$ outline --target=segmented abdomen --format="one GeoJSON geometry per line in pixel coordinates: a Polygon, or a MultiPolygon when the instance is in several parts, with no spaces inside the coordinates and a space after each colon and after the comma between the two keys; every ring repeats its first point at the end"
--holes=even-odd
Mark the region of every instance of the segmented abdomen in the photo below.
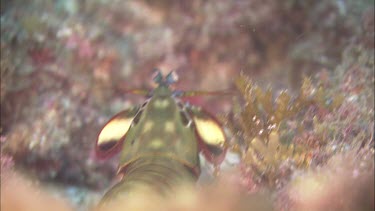
{"type": "Polygon", "coordinates": [[[173,193],[172,189],[189,183],[196,183],[197,177],[190,168],[173,159],[166,157],[154,156],[156,157],[150,157],[140,158],[128,165],[121,181],[114,186],[106,193],[101,202],[101,204],[114,199],[119,199],[119,197],[124,197],[126,198],[133,193],[141,191],[147,191],[150,193],[155,193],[159,195],[165,195],[173,193]]]}

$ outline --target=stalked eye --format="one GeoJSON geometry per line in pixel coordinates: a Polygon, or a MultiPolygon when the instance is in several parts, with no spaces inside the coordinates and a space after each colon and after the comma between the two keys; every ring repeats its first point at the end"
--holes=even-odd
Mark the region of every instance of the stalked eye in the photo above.
{"type": "Polygon", "coordinates": [[[173,71],[169,73],[166,77],[166,83],[168,84],[172,84],[178,81],[178,74],[177,76],[176,72],[173,71]]]}
{"type": "Polygon", "coordinates": [[[153,79],[155,83],[160,84],[163,80],[163,76],[160,71],[161,70],[155,69],[154,70],[154,74],[153,79]]]}
{"type": "Polygon", "coordinates": [[[98,156],[104,158],[110,156],[120,150],[120,146],[122,143],[123,139],[128,131],[130,127],[136,113],[138,109],[134,108],[120,112],[107,122],[99,134],[96,144],[96,152],[98,156]]]}

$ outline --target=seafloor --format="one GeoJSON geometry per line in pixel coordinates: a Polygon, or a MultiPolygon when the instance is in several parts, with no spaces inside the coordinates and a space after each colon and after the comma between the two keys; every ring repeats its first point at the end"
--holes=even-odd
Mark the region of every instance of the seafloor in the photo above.
{"type": "MultiPolygon", "coordinates": [[[[226,1],[222,0],[160,1],[145,0],[135,1],[107,0],[35,0],[31,1],[13,0],[1,0],[1,171],[1,210],[89,210],[96,204],[115,176],[117,159],[103,161],[95,158],[94,149],[96,137],[103,124],[117,112],[141,102],[143,98],[128,94],[125,90],[137,88],[152,88],[152,70],[157,67],[166,73],[173,69],[179,77],[176,87],[182,90],[230,90],[233,95],[197,96],[190,99],[190,103],[203,107],[220,118],[228,137],[229,154],[217,175],[239,191],[239,197],[255,196],[260,198],[241,205],[244,210],[260,209],[289,210],[374,210],[374,2],[370,0],[284,0],[247,0],[226,1]]],[[[226,188],[216,188],[213,195],[200,193],[201,201],[193,208],[199,210],[232,210],[242,201],[216,192],[225,192],[226,188]]],[[[211,169],[206,165],[205,175],[200,182],[203,187],[208,183],[212,184],[211,169]]],[[[184,204],[173,210],[189,210],[184,204]]]]}

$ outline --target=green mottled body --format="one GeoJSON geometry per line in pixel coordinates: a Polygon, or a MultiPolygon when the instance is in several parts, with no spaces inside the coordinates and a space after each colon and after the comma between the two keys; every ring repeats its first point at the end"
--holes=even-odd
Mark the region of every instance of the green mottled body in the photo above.
{"type": "Polygon", "coordinates": [[[120,163],[118,172],[122,177],[121,181],[111,188],[103,198],[102,203],[124,196],[124,197],[144,191],[165,195],[169,193],[173,193],[173,189],[181,185],[185,185],[196,181],[200,173],[199,153],[202,152],[209,161],[215,164],[222,161],[225,151],[224,147],[225,137],[224,132],[214,117],[200,109],[194,108],[186,105],[175,97],[182,93],[172,91],[169,87],[171,74],[164,79],[160,74],[155,78],[159,86],[151,92],[152,97],[137,109],[130,109],[120,112],[107,122],[98,136],[96,150],[98,157],[108,157],[121,150],[120,163]]]}
{"type": "Polygon", "coordinates": [[[138,123],[128,131],[122,151],[120,162],[121,168],[126,166],[130,163],[140,158],[160,156],[175,160],[191,168],[195,171],[199,171],[198,146],[198,142],[193,127],[185,125],[180,114],[180,110],[175,99],[171,96],[172,94],[168,87],[161,86],[155,90],[153,96],[142,111],[142,115],[134,117],[139,118],[138,123]]]}
{"type": "Polygon", "coordinates": [[[193,127],[187,121],[182,119],[181,110],[176,100],[167,86],[159,86],[154,92],[152,97],[138,112],[133,121],[133,123],[126,135],[121,153],[119,173],[124,175],[122,180],[108,191],[102,201],[106,201],[131,194],[138,191],[147,190],[157,192],[162,195],[172,191],[171,189],[181,184],[191,183],[196,181],[200,171],[198,141],[193,127]]]}

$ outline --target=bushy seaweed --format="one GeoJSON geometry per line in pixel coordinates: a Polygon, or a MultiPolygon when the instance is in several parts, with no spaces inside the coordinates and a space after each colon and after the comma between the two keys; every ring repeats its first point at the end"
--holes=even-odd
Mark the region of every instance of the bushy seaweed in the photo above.
{"type": "Polygon", "coordinates": [[[275,98],[273,95],[273,90],[269,88],[265,91],[250,80],[245,75],[241,75],[236,81],[236,86],[241,95],[243,104],[235,113],[229,122],[229,126],[237,137],[237,141],[233,143],[232,148],[241,149],[243,161],[245,165],[251,168],[254,175],[261,182],[265,182],[272,186],[279,184],[281,176],[290,173],[292,169],[309,167],[314,160],[314,152],[325,146],[332,137],[335,131],[330,131],[331,128],[323,123],[323,118],[330,113],[338,109],[342,104],[344,100],[344,96],[333,92],[332,90],[324,88],[323,85],[313,85],[311,78],[304,78],[302,85],[296,97],[285,91],[280,92],[275,98]]]}

